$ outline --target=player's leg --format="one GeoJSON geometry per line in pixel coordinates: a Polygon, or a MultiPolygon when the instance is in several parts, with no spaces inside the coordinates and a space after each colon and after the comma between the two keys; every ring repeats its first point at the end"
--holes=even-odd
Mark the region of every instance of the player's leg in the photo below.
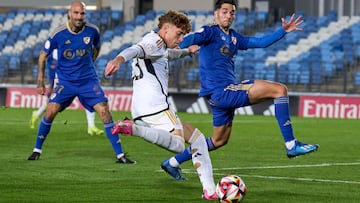
{"type": "Polygon", "coordinates": [[[104,125],[104,130],[107,137],[111,144],[117,159],[116,163],[133,164],[137,162],[131,160],[127,158],[123,150],[122,144],[118,134],[113,134],[112,131],[114,124],[112,116],[109,107],[107,98],[104,91],[100,85],[99,80],[87,80],[80,84],[78,90],[78,95],[79,100],[86,110],[93,111],[95,110],[98,114],[100,119],[104,125]]]}
{"type": "Polygon", "coordinates": [[[213,175],[211,159],[210,158],[207,143],[205,137],[201,131],[187,123],[182,121],[183,126],[186,140],[190,145],[191,149],[193,165],[197,171],[199,178],[203,188],[203,198],[210,200],[214,199],[218,199],[215,190],[215,185],[213,175]]]}
{"type": "Polygon", "coordinates": [[[110,112],[109,107],[107,102],[100,102],[95,105],[94,108],[98,114],[104,125],[105,133],[107,137],[110,142],[115,153],[117,159],[117,163],[131,164],[135,164],[136,162],[127,158],[123,150],[122,144],[120,138],[118,134],[113,134],[112,131],[114,124],[111,113],[110,112]]]}
{"type": "MultiPolygon", "coordinates": [[[[58,112],[64,109],[71,104],[75,96],[73,90],[71,83],[64,82],[53,87],[55,92],[54,96],[48,98],[48,102],[45,114],[42,120],[39,125],[39,128],[37,134],[35,146],[32,154],[28,158],[28,160],[38,160],[42,151],[42,147],[51,129],[52,123],[56,116],[58,112]]],[[[53,92],[52,88],[48,93],[53,92]]]]}
{"type": "MultiPolygon", "coordinates": [[[[230,136],[230,133],[232,128],[232,124],[230,123],[229,123],[222,126],[213,126],[213,135],[214,136],[205,138],[205,139],[207,146],[208,151],[212,151],[226,144],[230,136]]],[[[171,158],[170,157],[171,162],[170,162],[173,167],[177,167],[184,162],[192,159],[191,146],[187,147],[183,152],[177,154],[171,158]]],[[[192,134],[192,132],[189,133],[192,134]]]]}
{"type": "Polygon", "coordinates": [[[44,102],[38,109],[38,110],[33,111],[32,114],[30,121],[30,128],[33,129],[35,128],[36,123],[43,114],[45,111],[47,106],[47,102],[44,102]]]}
{"type": "MultiPolygon", "coordinates": [[[[232,122],[234,115],[234,108],[225,108],[225,106],[231,106],[227,102],[232,99],[227,98],[234,96],[230,94],[225,91],[220,91],[217,93],[212,95],[209,99],[211,104],[218,104],[222,106],[220,107],[213,105],[211,107],[213,118],[213,133],[212,137],[205,138],[206,140],[208,151],[213,151],[220,147],[225,145],[227,143],[231,133],[232,127],[232,122]]],[[[173,167],[177,167],[184,162],[189,160],[192,158],[191,145],[181,153],[176,154],[175,156],[170,158],[169,161],[173,167]]],[[[233,91],[236,92],[238,91],[233,91]]],[[[235,94],[237,93],[232,93],[235,94]]]]}
{"type": "MultiPolygon", "coordinates": [[[[48,100],[41,105],[37,111],[33,111],[32,114],[32,116],[30,122],[30,128],[33,129],[35,128],[36,123],[41,116],[46,111],[48,100]]],[[[49,85],[47,96],[49,97],[53,90],[54,86],[54,79],[50,77],[50,87],[49,85]]],[[[57,80],[56,81],[57,83],[57,80]]]]}
{"type": "MultiPolygon", "coordinates": [[[[206,147],[208,151],[212,151],[226,144],[230,136],[232,125],[231,123],[230,123],[223,126],[219,126],[213,127],[213,136],[211,137],[204,138],[205,144],[206,142],[206,147]],[[216,146],[213,141],[213,140],[216,140],[216,146]]],[[[192,145],[188,146],[183,152],[179,153],[172,157],[162,162],[162,167],[172,168],[176,168],[171,172],[173,173],[168,173],[177,180],[182,180],[186,179],[182,176],[180,167],[179,166],[183,163],[192,159],[192,145]]],[[[189,140],[188,139],[189,134],[191,136],[194,132],[195,131],[190,131],[185,128],[185,140],[189,140]]],[[[188,125],[190,125],[182,121],[184,127],[188,125]]]]}
{"type": "Polygon", "coordinates": [[[293,130],[289,109],[289,99],[287,90],[286,86],[280,83],[260,80],[255,80],[253,86],[249,89],[248,94],[249,99],[252,105],[263,101],[269,99],[274,99],[275,113],[276,118],[286,146],[287,156],[290,158],[295,157],[299,155],[303,155],[315,151],[320,147],[316,144],[305,144],[297,141],[294,135],[293,130]]]}
{"type": "Polygon", "coordinates": [[[86,115],[88,126],[88,134],[92,136],[95,135],[100,135],[104,133],[104,131],[97,128],[95,124],[95,112],[91,112],[86,109],[85,108],[86,115]]]}
{"type": "Polygon", "coordinates": [[[42,147],[50,131],[52,124],[53,121],[57,114],[61,109],[61,106],[57,103],[52,102],[47,105],[45,115],[39,124],[39,128],[37,133],[35,145],[33,151],[33,152],[28,158],[28,160],[38,160],[42,151],[42,147]]]}
{"type": "Polygon", "coordinates": [[[185,141],[183,137],[182,128],[181,124],[177,120],[177,118],[174,112],[170,110],[166,110],[154,115],[143,117],[135,120],[135,125],[131,120],[127,119],[118,121],[114,128],[113,133],[120,133],[124,135],[131,135],[143,138],[146,141],[157,145],[172,152],[178,153],[183,151],[185,148],[185,141]]]}

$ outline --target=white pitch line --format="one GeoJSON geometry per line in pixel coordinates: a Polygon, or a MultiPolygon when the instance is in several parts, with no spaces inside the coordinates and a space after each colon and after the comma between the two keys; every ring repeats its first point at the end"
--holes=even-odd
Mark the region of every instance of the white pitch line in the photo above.
{"type": "MultiPolygon", "coordinates": [[[[325,163],[315,164],[297,165],[292,165],[274,166],[261,166],[243,167],[224,168],[213,168],[213,171],[218,171],[235,170],[254,169],[278,169],[285,168],[283,169],[290,168],[302,168],[321,167],[342,166],[353,166],[360,165],[360,162],[354,162],[350,163],[325,163]]],[[[189,173],[195,170],[191,169],[182,169],[182,171],[186,173],[187,172],[189,173]]],[[[163,170],[159,170],[157,171],[161,171],[163,170]]]]}
{"type": "MultiPolygon", "coordinates": [[[[327,163],[315,164],[299,165],[295,165],[273,166],[261,166],[247,167],[225,168],[213,168],[213,171],[222,171],[233,170],[254,169],[271,169],[292,168],[321,167],[342,166],[353,166],[360,165],[360,162],[354,162],[352,163],[327,163]]],[[[265,179],[291,180],[301,181],[318,182],[336,183],[351,184],[355,184],[360,185],[360,182],[356,181],[338,180],[317,179],[309,178],[299,178],[289,177],[273,176],[251,175],[242,174],[242,175],[238,174],[239,176],[244,177],[260,178],[265,179]]],[[[197,174],[197,172],[193,169],[183,169],[182,171],[183,173],[192,174],[197,174]]],[[[221,173],[213,173],[213,175],[223,176],[225,174],[221,173]]],[[[163,171],[161,170],[157,170],[161,172],[163,171]]]]}
{"type": "MultiPolygon", "coordinates": [[[[355,181],[339,180],[332,180],[322,179],[304,178],[284,177],[276,176],[271,176],[253,175],[247,175],[243,174],[238,176],[243,177],[250,177],[255,178],[270,179],[287,180],[305,181],[314,182],[320,182],[335,183],[352,184],[356,184],[360,185],[360,182],[355,181]]],[[[215,174],[213,175],[225,175],[223,174],[213,173],[215,174]]]]}
{"type": "MultiPolygon", "coordinates": [[[[352,163],[326,163],[316,164],[298,165],[292,165],[274,166],[262,166],[244,167],[225,168],[213,168],[213,171],[224,170],[234,170],[251,169],[272,169],[291,168],[304,168],[311,167],[309,168],[316,167],[321,167],[340,166],[349,166],[360,165],[360,162],[354,162],[352,163]]],[[[184,170],[186,170],[185,168],[184,170]]]]}
{"type": "MultiPolygon", "coordinates": [[[[314,164],[296,165],[275,166],[255,166],[243,167],[225,168],[213,168],[213,171],[227,171],[234,170],[261,169],[265,169],[284,168],[306,168],[321,167],[340,166],[355,166],[360,165],[360,162],[354,162],[352,163],[328,163],[314,164]]],[[[193,172],[195,170],[193,169],[182,169],[182,172],[189,173],[193,172]]],[[[163,170],[159,170],[157,171],[161,171],[163,170]]]]}

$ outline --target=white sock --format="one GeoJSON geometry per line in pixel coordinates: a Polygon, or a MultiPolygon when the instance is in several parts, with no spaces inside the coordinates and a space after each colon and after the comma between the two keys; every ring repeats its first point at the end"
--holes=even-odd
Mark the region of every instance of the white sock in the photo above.
{"type": "Polygon", "coordinates": [[[41,154],[42,152],[42,150],[37,148],[35,148],[34,147],[33,152],[37,152],[41,154]]]}
{"type": "Polygon", "coordinates": [[[174,167],[178,167],[179,166],[179,162],[177,161],[175,157],[171,157],[169,160],[169,162],[170,166],[174,167]]]}
{"type": "Polygon", "coordinates": [[[153,128],[142,126],[141,126],[134,124],[133,127],[133,135],[136,136],[141,137],[147,141],[151,143],[155,144],[168,150],[177,153],[183,152],[185,148],[185,144],[184,139],[180,136],[172,135],[171,133],[164,130],[153,128]]]}
{"type": "Polygon", "coordinates": [[[295,138],[294,140],[289,141],[285,143],[286,147],[286,148],[290,150],[291,149],[295,146],[295,140],[296,142],[295,138]]]}
{"type": "Polygon", "coordinates": [[[47,102],[44,102],[42,106],[40,106],[38,110],[36,112],[36,118],[40,118],[40,117],[45,111],[47,106],[47,102]]]}
{"type": "Polygon", "coordinates": [[[85,109],[87,120],[88,124],[88,128],[93,128],[95,125],[95,112],[91,112],[85,109]]]}
{"type": "Polygon", "coordinates": [[[215,185],[213,177],[212,166],[205,137],[198,129],[195,129],[192,135],[189,140],[189,143],[191,143],[193,165],[197,171],[199,178],[203,188],[203,190],[207,190],[208,194],[213,194],[215,191],[215,185]]]}
{"type": "Polygon", "coordinates": [[[121,154],[117,154],[117,159],[119,159],[124,156],[124,153],[119,153],[121,154]]]}

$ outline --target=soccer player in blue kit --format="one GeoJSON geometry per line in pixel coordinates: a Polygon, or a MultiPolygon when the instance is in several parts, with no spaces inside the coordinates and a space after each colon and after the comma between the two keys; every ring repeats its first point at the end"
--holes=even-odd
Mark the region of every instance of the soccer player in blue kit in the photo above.
{"type": "MultiPolygon", "coordinates": [[[[234,60],[239,49],[244,50],[251,48],[265,48],[276,42],[286,35],[286,33],[302,29],[298,27],[303,21],[300,16],[296,18],[293,14],[287,23],[282,17],[282,28],[270,34],[260,37],[249,37],[241,35],[234,30],[230,28],[235,16],[236,5],[235,0],[218,0],[215,4],[214,16],[215,24],[203,26],[200,31],[187,35],[179,46],[182,48],[192,45],[199,45],[200,71],[200,76],[201,86],[199,96],[206,98],[211,107],[213,118],[213,136],[207,138],[208,151],[211,151],[223,146],[228,142],[232,129],[232,123],[234,116],[234,110],[237,108],[255,104],[268,99],[273,99],[275,106],[275,116],[277,120],[285,143],[286,153],[289,158],[307,154],[316,151],[320,146],[316,144],[306,144],[299,141],[294,136],[289,110],[289,99],[286,86],[280,83],[261,80],[245,80],[240,83],[236,81],[234,70],[234,60]]],[[[183,153],[178,154],[162,163],[174,168],[178,168],[181,163],[191,159],[191,149],[187,148],[183,153]]],[[[184,178],[179,174],[171,174],[174,176],[184,178]]],[[[171,170],[175,173],[179,173],[182,170],[171,170]]]]}
{"type": "MultiPolygon", "coordinates": [[[[57,79],[55,71],[58,59],[57,50],[56,48],[47,58],[46,67],[47,65],[48,77],[49,85],[47,95],[50,96],[50,95],[53,90],[55,83],[57,83],[57,79]]],[[[92,136],[95,135],[100,135],[104,133],[104,131],[97,128],[95,124],[95,112],[90,112],[86,109],[85,109],[88,126],[88,134],[92,136]]],[[[37,122],[45,111],[47,106],[47,102],[44,102],[42,106],[40,106],[38,110],[32,112],[32,115],[30,121],[30,129],[34,129],[37,122]]]]}
{"type": "Polygon", "coordinates": [[[51,128],[52,123],[58,113],[63,110],[71,104],[75,97],[78,97],[84,108],[92,112],[95,111],[99,114],[100,118],[104,124],[105,132],[115,152],[117,163],[132,164],[136,162],[127,158],[123,151],[121,142],[118,135],[111,132],[114,125],[113,119],[108,105],[108,101],[98,79],[94,66],[94,62],[98,55],[100,50],[100,35],[98,27],[90,23],[84,21],[85,17],[85,4],[79,1],[75,1],[71,3],[68,13],[68,22],[54,30],[49,36],[39,57],[39,68],[37,80],[37,88],[39,94],[45,94],[46,90],[44,82],[44,71],[46,58],[51,54],[54,49],[58,49],[58,61],[56,69],[56,73],[58,77],[58,81],[52,93],[49,98],[49,102],[44,117],[40,123],[33,152],[28,158],[28,160],[38,160],[42,152],[42,146],[51,128]]]}

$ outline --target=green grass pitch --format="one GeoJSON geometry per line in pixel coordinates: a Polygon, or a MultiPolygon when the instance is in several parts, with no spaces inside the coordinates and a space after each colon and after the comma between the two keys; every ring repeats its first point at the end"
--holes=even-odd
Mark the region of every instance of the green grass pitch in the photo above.
{"type": "MultiPolygon", "coordinates": [[[[67,110],[59,114],[43,147],[43,153],[39,161],[27,161],[35,141],[36,129],[29,129],[28,122],[33,109],[15,109],[0,107],[0,202],[155,202],[188,202],[193,203],[206,201],[201,199],[201,186],[191,162],[182,165],[184,175],[190,180],[184,181],[176,181],[160,170],[160,162],[173,154],[137,137],[122,137],[123,146],[129,157],[137,161],[137,165],[125,165],[117,164],[110,144],[105,136],[88,136],[85,112],[80,110],[67,110]]],[[[304,142],[321,144],[320,151],[293,159],[286,158],[283,142],[275,118],[266,116],[235,116],[232,135],[227,145],[211,153],[215,181],[228,174],[239,174],[246,183],[247,189],[246,203],[265,202],[287,203],[322,202],[360,202],[360,145],[359,120],[320,119],[292,117],[294,130],[298,139],[304,142]]],[[[212,131],[210,115],[200,115],[179,113],[180,117],[199,128],[206,136],[210,136],[212,131]]],[[[114,120],[129,116],[129,112],[113,112],[114,120]]],[[[103,127],[97,116],[97,127],[103,127]]]]}

